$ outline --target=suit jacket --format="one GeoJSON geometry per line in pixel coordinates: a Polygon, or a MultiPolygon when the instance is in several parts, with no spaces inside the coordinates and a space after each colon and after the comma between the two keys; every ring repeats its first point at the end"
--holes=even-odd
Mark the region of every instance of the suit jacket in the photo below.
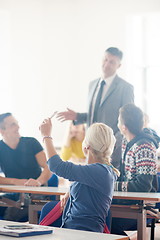
{"type": "MultiPolygon", "coordinates": [[[[120,169],[121,159],[121,151],[122,139],[122,135],[121,135],[117,125],[118,123],[119,109],[124,105],[128,103],[133,103],[134,99],[133,86],[127,82],[116,75],[111,84],[105,96],[103,101],[99,107],[98,109],[98,113],[97,122],[101,122],[106,124],[112,128],[114,132],[116,138],[116,142],[114,150],[112,156],[112,163],[116,168],[120,169]]],[[[77,116],[77,120],[73,122],[76,124],[87,123],[87,126],[89,126],[94,122],[91,122],[91,110],[93,97],[95,93],[97,87],[100,80],[100,78],[91,82],[89,86],[88,103],[88,108],[87,113],[78,113],[77,116]]]]}
{"type": "MultiPolygon", "coordinates": [[[[116,134],[119,130],[117,126],[119,113],[119,109],[124,105],[128,103],[133,103],[134,99],[133,86],[127,82],[116,75],[111,84],[105,96],[103,101],[99,107],[98,112],[97,122],[101,122],[106,124],[112,128],[115,134],[116,134]]],[[[97,87],[100,80],[100,78],[90,82],[89,88],[88,101],[88,108],[87,113],[78,113],[77,115],[77,119],[75,122],[75,124],[87,123],[88,126],[92,124],[91,119],[91,110],[93,97],[97,87]]]]}

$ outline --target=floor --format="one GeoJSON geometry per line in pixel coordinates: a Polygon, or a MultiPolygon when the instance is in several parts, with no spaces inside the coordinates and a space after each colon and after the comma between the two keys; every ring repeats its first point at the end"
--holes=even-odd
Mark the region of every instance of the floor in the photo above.
{"type": "MultiPolygon", "coordinates": [[[[155,236],[154,240],[160,240],[160,223],[156,223],[155,232],[155,236]]],[[[130,238],[130,240],[137,240],[137,232],[135,231],[131,231],[133,232],[127,232],[127,233],[130,238]]],[[[148,228],[147,229],[147,233],[146,240],[150,240],[150,230],[152,229],[148,228]]]]}
{"type": "Polygon", "coordinates": [[[155,236],[155,240],[160,240],[160,223],[157,223],[156,226],[155,236]]]}

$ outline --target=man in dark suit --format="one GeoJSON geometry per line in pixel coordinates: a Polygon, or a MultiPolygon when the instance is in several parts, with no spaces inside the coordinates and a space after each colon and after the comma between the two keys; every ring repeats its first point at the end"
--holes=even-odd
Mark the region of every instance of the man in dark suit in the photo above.
{"type": "Polygon", "coordinates": [[[70,109],[64,112],[60,112],[57,114],[57,118],[62,121],[69,120],[73,120],[74,124],[78,124],[87,123],[87,127],[88,126],[95,122],[101,122],[106,124],[112,128],[114,132],[115,136],[117,140],[115,149],[112,156],[112,164],[120,170],[121,150],[121,143],[122,137],[120,133],[117,125],[118,121],[119,109],[124,105],[128,103],[133,103],[134,99],[133,86],[118,76],[116,73],[118,69],[121,65],[121,61],[123,56],[123,54],[119,49],[114,47],[109,47],[105,52],[104,57],[102,63],[102,76],[94,81],[90,82],[89,88],[88,105],[87,113],[78,113],[70,109]]]}

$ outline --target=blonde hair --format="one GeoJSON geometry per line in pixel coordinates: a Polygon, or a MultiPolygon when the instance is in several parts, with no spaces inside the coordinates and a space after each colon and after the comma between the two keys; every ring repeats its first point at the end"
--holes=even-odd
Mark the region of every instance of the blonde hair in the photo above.
{"type": "Polygon", "coordinates": [[[108,165],[111,166],[118,176],[120,175],[119,171],[110,163],[111,159],[111,156],[113,152],[116,140],[114,136],[113,131],[110,127],[102,123],[93,123],[87,130],[86,135],[83,142],[83,147],[87,147],[90,146],[90,148],[93,154],[100,162],[108,165]]]}

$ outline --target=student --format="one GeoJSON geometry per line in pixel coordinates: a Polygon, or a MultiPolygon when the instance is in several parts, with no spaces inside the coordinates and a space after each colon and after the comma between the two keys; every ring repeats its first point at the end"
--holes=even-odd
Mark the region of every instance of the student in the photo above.
{"type": "Polygon", "coordinates": [[[83,150],[88,162],[88,165],[77,165],[70,162],[65,162],[60,159],[55,150],[51,134],[52,125],[51,123],[51,119],[45,119],[41,125],[40,129],[46,149],[50,170],[54,172],[59,176],[63,177],[75,182],[71,185],[69,194],[67,194],[65,201],[65,206],[62,218],[62,226],[60,227],[66,228],[99,232],[103,232],[106,218],[112,199],[115,179],[118,174],[119,176],[119,171],[112,166],[110,162],[110,157],[113,151],[115,140],[112,129],[106,125],[101,123],[97,123],[90,126],[87,131],[83,144],[83,150]]]}
{"type": "MultiPolygon", "coordinates": [[[[122,160],[121,173],[120,180],[116,182],[115,187],[115,191],[136,192],[157,192],[157,182],[156,159],[156,150],[158,146],[156,141],[151,134],[147,134],[143,132],[144,122],[143,112],[138,107],[133,104],[127,104],[120,109],[119,113],[118,126],[122,135],[124,136],[122,147],[122,160]]],[[[120,234],[125,235],[124,230],[136,230],[136,221],[132,219],[127,219],[113,218],[112,224],[112,228],[111,232],[115,234],[120,234]]],[[[119,200],[117,204],[123,204],[123,200],[119,200]]],[[[129,201],[124,204],[137,204],[129,201]]],[[[115,203],[117,201],[112,201],[115,203]]]]}
{"type": "MultiPolygon", "coordinates": [[[[46,156],[41,145],[35,138],[29,137],[21,137],[19,130],[19,125],[17,121],[11,113],[5,113],[0,115],[0,134],[2,135],[2,139],[0,142],[0,166],[5,176],[0,176],[0,184],[18,185],[33,186],[40,186],[47,182],[51,175],[51,173],[46,162],[46,156]]],[[[14,200],[19,200],[19,194],[8,194],[5,196],[14,200]]],[[[13,219],[6,217],[6,220],[11,220],[20,221],[20,213],[18,217],[17,213],[13,214],[13,219]]],[[[6,208],[0,207],[0,216],[4,215],[4,209],[6,213],[6,208]]]]}
{"type": "Polygon", "coordinates": [[[84,139],[85,135],[85,129],[83,124],[77,125],[73,125],[73,123],[71,122],[67,130],[68,130],[66,135],[65,138],[63,147],[62,147],[60,155],[63,160],[65,161],[70,160],[75,163],[80,163],[80,162],[84,163],[85,161],[84,162],[85,157],[83,152],[82,149],[82,143],[84,139]]]}

